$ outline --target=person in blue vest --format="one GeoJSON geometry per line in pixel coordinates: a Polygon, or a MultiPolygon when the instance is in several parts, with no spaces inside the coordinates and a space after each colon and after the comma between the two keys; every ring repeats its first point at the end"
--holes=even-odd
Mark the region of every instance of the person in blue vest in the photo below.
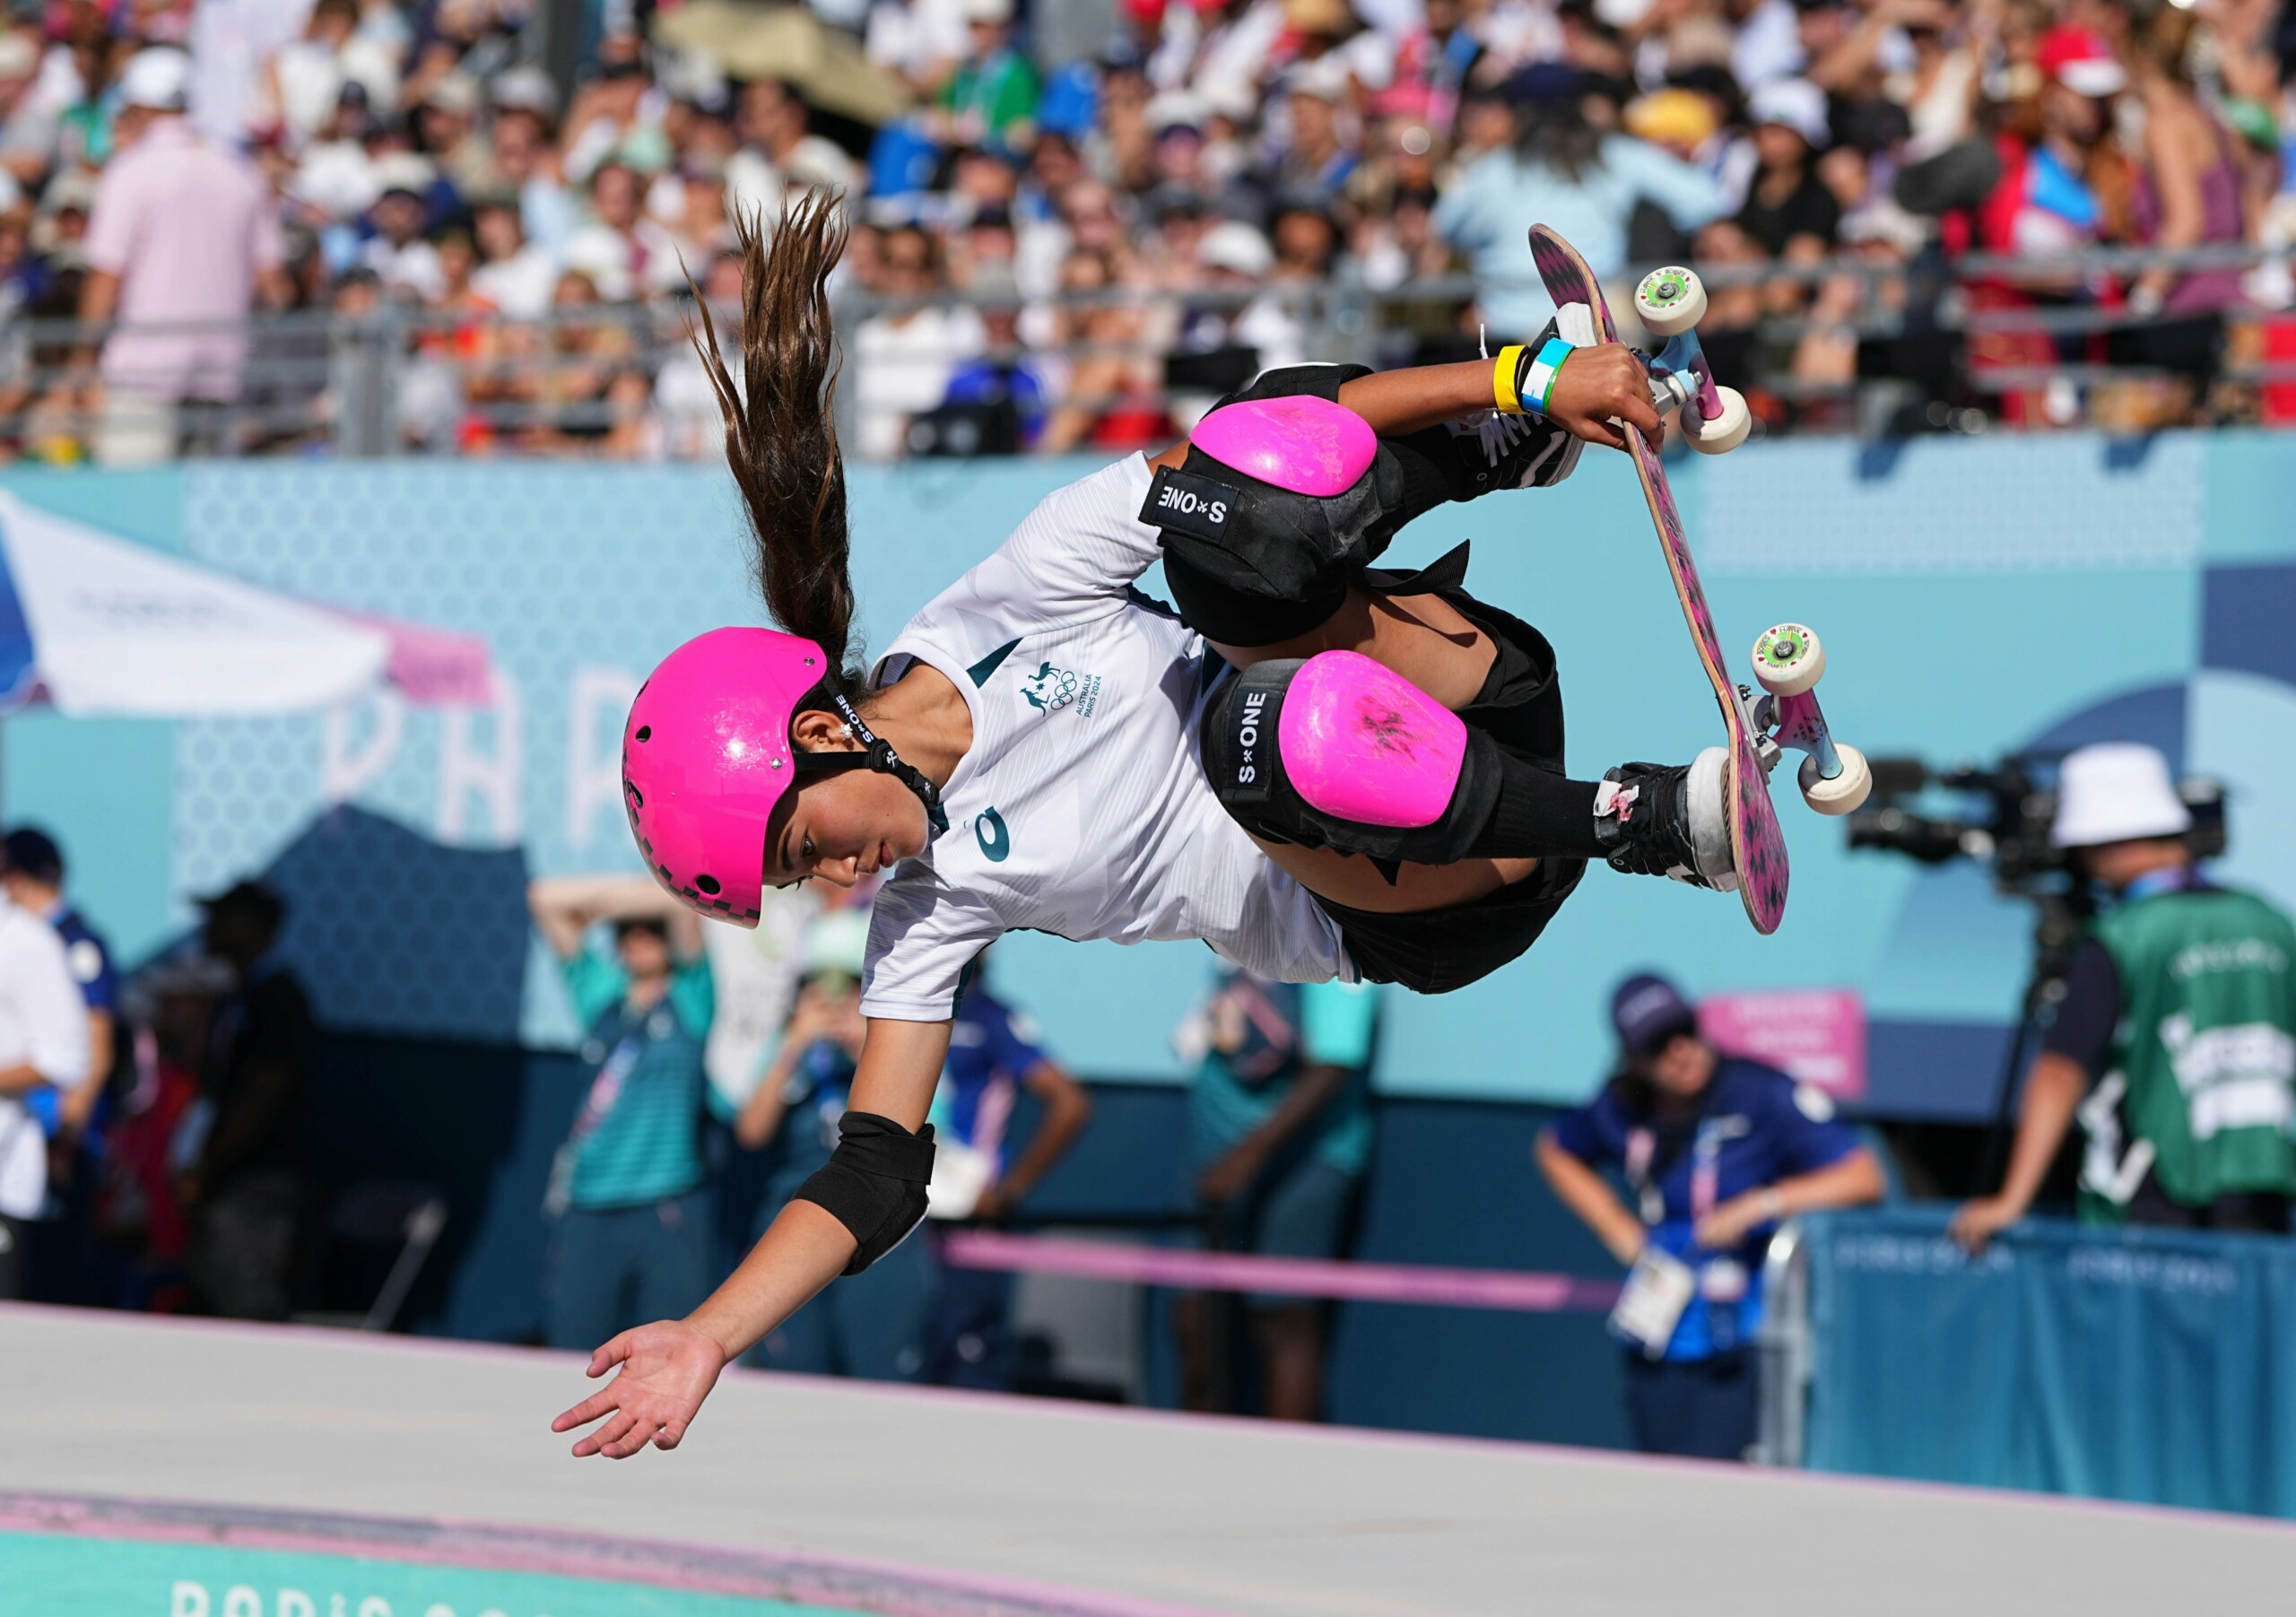
{"type": "MultiPolygon", "coordinates": [[[[1202,1048],[1188,1098],[1195,1190],[1208,1216],[1214,1247],[1279,1257],[1330,1259],[1342,1256],[1373,1142],[1369,1080],[1378,1033],[1378,990],[1371,984],[1283,984],[1231,968],[1181,1042],[1202,1048]]],[[[1245,1299],[1262,1373],[1262,1412],[1273,1418],[1308,1421],[1323,1418],[1325,1310],[1312,1300],[1270,1293],[1245,1299]]],[[[1183,1402],[1191,1409],[1213,1408],[1224,1360],[1213,1300],[1197,1294],[1180,1299],[1174,1312],[1182,1360],[1183,1402]]]]}
{"type": "Polygon", "coordinates": [[[583,1098],[553,1164],[544,1210],[553,1221],[546,1270],[546,1336],[552,1347],[586,1349],[642,1319],[685,1313],[706,1295],[713,1281],[701,1136],[707,1087],[702,1055],[714,1010],[714,991],[697,918],[645,880],[570,878],[533,883],[529,907],[546,942],[559,958],[582,1034],[583,1098]],[[599,921],[613,925],[612,957],[588,947],[587,933],[599,921]]]}
{"type": "MultiPolygon", "coordinates": [[[[1092,1115],[1092,1103],[1085,1087],[1044,1051],[1034,1020],[1003,1003],[980,978],[974,978],[952,1022],[951,1046],[928,1119],[935,1126],[936,1146],[929,1214],[934,1220],[996,1221],[1014,1211],[1073,1145],[1092,1115]],[[1017,1154],[1008,1148],[1008,1128],[1023,1093],[1038,1101],[1042,1114],[1017,1154]]],[[[1013,1289],[1010,1274],[944,1265],[928,1330],[925,1379],[936,1384],[998,1390],[1010,1387],[1013,1374],[1007,1322],[1013,1289]]]]}
{"type": "Polygon", "coordinates": [[[1643,1452],[1741,1460],[1757,1435],[1759,1376],[1752,1349],[1762,1307],[1761,1267],[1771,1233],[1790,1215],[1876,1201],[1886,1189],[1881,1162],[1837,1117],[1830,1097],[1760,1063],[1722,1055],[1699,1035],[1695,1011],[1672,984],[1657,975],[1636,975],[1617,988],[1611,1010],[1622,1052],[1617,1072],[1590,1104],[1564,1115],[1538,1136],[1535,1157],[1552,1190],[1631,1272],[1612,1327],[1626,1344],[1627,1407],[1635,1446],[1643,1452]],[[1623,1204],[1599,1170],[1619,1169],[1636,1204],[1623,1204]]]}

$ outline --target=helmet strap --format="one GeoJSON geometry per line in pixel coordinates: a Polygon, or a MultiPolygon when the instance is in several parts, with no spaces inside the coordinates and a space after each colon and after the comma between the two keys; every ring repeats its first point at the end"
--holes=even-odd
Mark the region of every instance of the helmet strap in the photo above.
{"type": "Polygon", "coordinates": [[[864,769],[888,774],[910,789],[923,803],[934,830],[944,832],[950,828],[938,787],[920,771],[902,760],[891,743],[874,735],[847,698],[831,691],[828,695],[848,734],[864,746],[861,752],[796,752],[792,761],[800,773],[823,773],[864,769]]]}

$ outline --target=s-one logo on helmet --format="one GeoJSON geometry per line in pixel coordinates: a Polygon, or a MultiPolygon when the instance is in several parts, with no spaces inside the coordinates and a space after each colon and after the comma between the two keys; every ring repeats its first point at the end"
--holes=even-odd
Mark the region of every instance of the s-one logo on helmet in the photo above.
{"type": "Polygon", "coordinates": [[[1102,682],[1100,676],[1057,667],[1047,661],[1033,674],[1026,676],[1020,684],[1022,696],[1032,706],[1048,715],[1073,706],[1080,716],[1090,717],[1096,712],[1102,682]]]}

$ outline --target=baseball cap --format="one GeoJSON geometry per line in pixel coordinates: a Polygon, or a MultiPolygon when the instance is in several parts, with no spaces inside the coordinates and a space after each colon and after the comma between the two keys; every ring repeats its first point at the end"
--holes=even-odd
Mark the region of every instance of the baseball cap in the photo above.
{"type": "Polygon", "coordinates": [[[218,893],[195,899],[196,906],[212,915],[218,912],[242,913],[272,928],[277,927],[285,915],[284,902],[272,888],[259,881],[243,880],[218,893]]]}
{"type": "Polygon", "coordinates": [[[65,866],[60,848],[50,836],[33,826],[20,826],[7,832],[4,840],[0,840],[0,872],[21,874],[37,882],[52,885],[61,881],[65,866]]]}
{"type": "Polygon", "coordinates": [[[1633,1059],[1645,1059],[1658,1053],[1675,1034],[1696,1031],[1696,1013],[1670,980],[1657,974],[1642,973],[1629,978],[1613,992],[1612,1019],[1623,1051],[1633,1059]]]}
{"type": "Polygon", "coordinates": [[[2069,25],[2050,29],[2041,39],[2036,51],[2036,62],[2046,76],[2084,96],[2101,99],[2119,93],[2126,85],[2126,77],[2106,39],[2093,33],[2069,25]]]}
{"type": "Polygon", "coordinates": [[[192,66],[189,55],[175,48],[157,47],[143,49],[131,57],[119,79],[119,94],[125,106],[163,112],[182,111],[187,104],[192,66]]]}
{"type": "Polygon", "coordinates": [[[2176,790],[2166,758],[2157,749],[2139,743],[2109,743],[2083,747],[2066,756],[2060,766],[2057,806],[2050,839],[2057,848],[2083,848],[2115,842],[2179,836],[2191,828],[2191,813],[2176,790]]]}
{"type": "Polygon", "coordinates": [[[1712,103],[1707,97],[1688,89],[1667,88],[1641,96],[1626,107],[1623,119],[1629,133],[1648,141],[1698,146],[1712,136],[1718,126],[1712,103]]]}
{"type": "Polygon", "coordinates": [[[528,65],[511,68],[494,76],[487,87],[492,105],[499,109],[528,111],[554,118],[560,105],[559,91],[548,74],[539,67],[528,65]]]}
{"type": "Polygon", "coordinates": [[[1274,265],[1274,253],[1265,236],[1253,226],[1231,220],[1211,228],[1198,243],[1196,256],[1199,263],[1207,268],[1217,268],[1252,277],[1265,275],[1274,265]]]}
{"type": "Polygon", "coordinates": [[[1825,92],[1809,80],[1796,78],[1771,81],[1757,89],[1749,100],[1749,121],[1755,125],[1777,125],[1794,130],[1814,150],[1831,143],[1825,92]]]}

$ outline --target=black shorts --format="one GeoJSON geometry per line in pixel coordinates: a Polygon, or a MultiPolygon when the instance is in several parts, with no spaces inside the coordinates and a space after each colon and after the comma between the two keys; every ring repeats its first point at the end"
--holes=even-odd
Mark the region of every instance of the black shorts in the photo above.
{"type": "Polygon", "coordinates": [[[1422,994],[1444,994],[1472,984],[1515,960],[1533,944],[1584,875],[1585,859],[1548,857],[1533,875],[1463,906],[1394,915],[1355,909],[1315,894],[1315,901],[1336,922],[1359,975],[1367,981],[1396,984],[1422,994]]]}

